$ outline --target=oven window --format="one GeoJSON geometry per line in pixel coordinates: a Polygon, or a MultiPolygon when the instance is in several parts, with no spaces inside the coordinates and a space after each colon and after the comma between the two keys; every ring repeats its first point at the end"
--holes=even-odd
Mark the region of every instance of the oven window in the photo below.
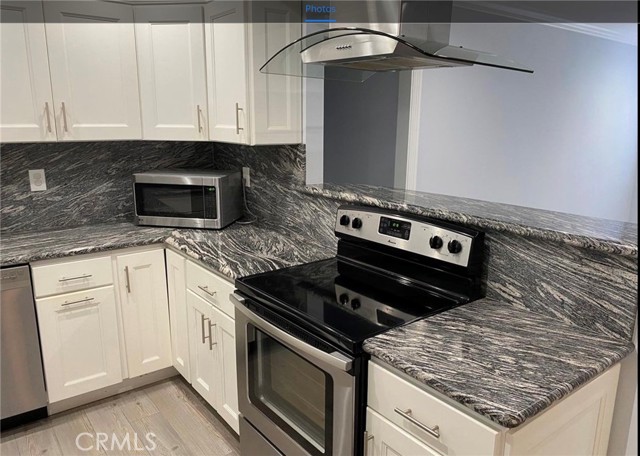
{"type": "Polygon", "coordinates": [[[255,328],[255,340],[249,343],[248,358],[248,387],[250,401],[282,429],[310,453],[314,455],[331,455],[332,434],[333,382],[329,375],[268,335],[255,328]]]}
{"type": "Polygon", "coordinates": [[[145,184],[135,183],[136,209],[137,215],[169,217],[190,218],[205,218],[205,206],[202,186],[175,185],[157,184],[145,184]]]}

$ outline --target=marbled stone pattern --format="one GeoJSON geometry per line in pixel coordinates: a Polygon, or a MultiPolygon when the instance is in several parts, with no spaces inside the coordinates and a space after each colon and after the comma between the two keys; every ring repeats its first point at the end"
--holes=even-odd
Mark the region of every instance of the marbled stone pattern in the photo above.
{"type": "Polygon", "coordinates": [[[0,209],[0,227],[3,232],[20,232],[129,221],[133,221],[132,173],[159,168],[213,168],[213,147],[211,143],[141,141],[109,141],[105,142],[79,142],[2,144],[0,151],[0,198],[2,202],[0,209]],[[41,192],[30,192],[28,169],[45,169],[48,190],[41,192]]]}
{"type": "Polygon", "coordinates": [[[304,187],[301,191],[342,201],[392,209],[431,217],[472,226],[485,230],[491,230],[516,234],[520,236],[565,243],[573,246],[638,258],[637,235],[638,229],[637,224],[594,218],[492,202],[398,189],[385,188],[366,185],[346,185],[325,184],[304,187]]]}
{"type": "Polygon", "coordinates": [[[312,241],[335,253],[337,242],[334,232],[335,216],[340,202],[312,196],[297,191],[304,185],[306,179],[305,164],[305,145],[245,146],[217,143],[214,146],[215,166],[219,169],[240,169],[247,165],[251,170],[251,186],[247,190],[247,201],[249,209],[258,216],[260,223],[291,235],[295,239],[299,239],[299,234],[304,234],[306,242],[312,241]]]}
{"type": "Polygon", "coordinates": [[[278,231],[259,225],[235,225],[217,232],[198,230],[175,230],[166,240],[166,244],[203,264],[207,267],[234,280],[239,277],[273,270],[335,256],[335,251],[327,249],[323,246],[308,239],[301,233],[295,233],[278,231]]]}
{"type": "Polygon", "coordinates": [[[171,232],[171,228],[140,227],[129,223],[118,223],[114,224],[102,224],[55,230],[37,231],[21,233],[3,233],[0,237],[0,266],[7,266],[27,263],[39,260],[49,259],[100,252],[122,248],[141,246],[164,242],[171,232]]]}
{"type": "Polygon", "coordinates": [[[561,322],[601,332],[605,336],[631,340],[638,309],[638,267],[637,258],[527,237],[511,233],[487,230],[485,244],[486,296],[535,313],[547,315],[561,322]]]}
{"type": "Polygon", "coordinates": [[[475,411],[506,427],[515,427],[537,414],[616,363],[634,350],[634,345],[630,342],[607,338],[596,332],[563,323],[557,319],[533,312],[518,309],[509,304],[485,299],[459,307],[387,332],[366,341],[364,347],[367,352],[475,411]]]}
{"type": "Polygon", "coordinates": [[[223,230],[196,230],[141,226],[129,223],[94,225],[67,229],[22,233],[4,233],[0,239],[0,266],[9,266],[37,261],[153,244],[163,243],[198,261],[212,270],[220,273],[233,280],[238,277],[331,257],[335,255],[335,250],[328,250],[321,245],[305,238],[303,232],[293,236],[288,232],[281,232],[259,225],[232,225],[223,230]]]}

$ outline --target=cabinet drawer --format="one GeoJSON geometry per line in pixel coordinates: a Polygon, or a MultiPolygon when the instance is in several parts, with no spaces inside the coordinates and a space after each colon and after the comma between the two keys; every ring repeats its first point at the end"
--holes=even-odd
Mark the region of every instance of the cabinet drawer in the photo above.
{"type": "Polygon", "coordinates": [[[234,305],[229,301],[229,296],[234,290],[234,285],[188,260],[186,269],[187,273],[187,288],[196,294],[214,305],[228,315],[234,318],[234,305]]]}
{"type": "Polygon", "coordinates": [[[83,259],[50,265],[35,266],[32,268],[34,288],[36,298],[52,295],[71,292],[113,284],[111,257],[108,256],[99,258],[83,259]]]}
{"type": "Polygon", "coordinates": [[[494,455],[499,453],[498,448],[500,432],[490,427],[428,393],[380,366],[369,362],[368,397],[368,406],[407,432],[444,454],[453,455],[494,455]],[[405,412],[410,409],[409,415],[418,422],[430,428],[438,426],[439,438],[434,437],[407,418],[402,416],[398,411],[405,412]]]}

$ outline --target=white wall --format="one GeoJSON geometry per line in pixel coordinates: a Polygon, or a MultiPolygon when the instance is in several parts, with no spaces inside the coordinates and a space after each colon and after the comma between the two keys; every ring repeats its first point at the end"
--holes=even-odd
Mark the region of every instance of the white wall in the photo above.
{"type": "Polygon", "coordinates": [[[450,43],[474,49],[490,51],[530,66],[536,71],[533,75],[491,68],[475,67],[427,70],[423,73],[421,124],[419,147],[417,190],[507,203],[612,219],[638,221],[635,206],[637,191],[637,47],[541,24],[453,24],[450,43]]]}

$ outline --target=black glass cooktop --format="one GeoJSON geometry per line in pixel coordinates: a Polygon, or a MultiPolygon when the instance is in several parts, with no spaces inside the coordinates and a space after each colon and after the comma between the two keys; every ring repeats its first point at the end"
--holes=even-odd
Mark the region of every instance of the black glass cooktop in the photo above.
{"type": "Polygon", "coordinates": [[[364,268],[334,258],[240,278],[236,282],[236,286],[242,294],[292,323],[355,354],[361,352],[364,340],[387,330],[464,303],[470,300],[459,294],[448,293],[430,288],[428,284],[417,284],[402,278],[364,268]]]}

